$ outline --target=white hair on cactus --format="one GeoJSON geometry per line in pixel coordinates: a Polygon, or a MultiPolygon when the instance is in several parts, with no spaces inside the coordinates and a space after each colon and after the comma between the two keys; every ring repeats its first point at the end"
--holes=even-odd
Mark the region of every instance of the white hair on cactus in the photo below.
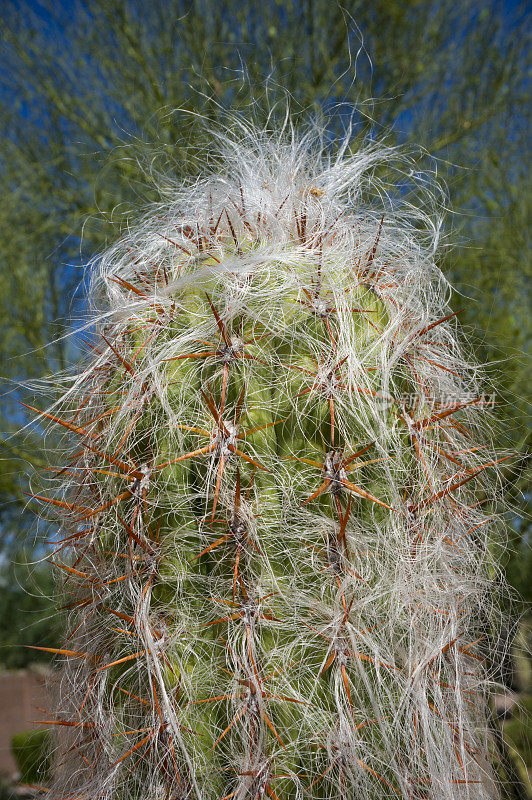
{"type": "Polygon", "coordinates": [[[491,762],[487,699],[490,681],[482,647],[497,617],[492,584],[498,569],[489,544],[498,537],[498,519],[483,512],[479,492],[498,494],[498,456],[492,449],[488,414],[477,367],[465,358],[449,303],[449,287],[435,260],[442,222],[437,211],[438,186],[416,172],[415,163],[398,150],[375,143],[353,149],[349,134],[335,150],[318,130],[301,135],[287,121],[278,133],[241,123],[217,133],[218,153],[199,180],[161,186],[161,200],[92,263],[90,324],[97,338],[48,417],[66,428],[68,465],[52,479],[55,495],[40,499],[62,511],[62,530],[54,558],[65,576],[71,616],[58,682],[54,721],[63,733],[51,798],[76,797],[121,800],[195,797],[202,800],[277,798],[491,798],[499,796],[491,762]],[[425,205],[413,205],[396,186],[414,184],[425,205]]]}

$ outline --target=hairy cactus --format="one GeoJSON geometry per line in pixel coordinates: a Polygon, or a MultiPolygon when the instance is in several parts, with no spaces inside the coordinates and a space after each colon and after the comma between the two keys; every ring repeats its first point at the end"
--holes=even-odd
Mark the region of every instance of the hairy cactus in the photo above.
{"type": "Polygon", "coordinates": [[[220,136],[222,156],[215,171],[192,184],[167,187],[161,201],[93,264],[89,327],[95,334],[80,368],[62,383],[62,400],[39,417],[65,428],[65,452],[50,480],[56,489],[36,497],[63,516],[54,556],[70,616],[65,642],[57,647],[56,703],[50,721],[59,733],[51,798],[103,800],[244,800],[310,798],[446,800],[497,797],[488,721],[486,643],[496,566],[489,550],[495,520],[483,512],[478,491],[495,495],[499,457],[491,450],[485,398],[456,338],[456,318],[447,305],[449,289],[434,260],[439,228],[436,214],[391,197],[378,174],[413,175],[410,164],[386,147],[370,145],[350,155],[347,140],[334,156],[316,137],[245,130],[241,136],[220,136]]]}

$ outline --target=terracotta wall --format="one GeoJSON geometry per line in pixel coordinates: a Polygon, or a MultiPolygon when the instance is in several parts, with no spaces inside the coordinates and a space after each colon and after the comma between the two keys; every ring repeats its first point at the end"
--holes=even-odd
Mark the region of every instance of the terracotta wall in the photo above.
{"type": "Polygon", "coordinates": [[[10,775],[16,772],[16,765],[11,753],[10,743],[12,735],[26,729],[44,727],[31,723],[31,721],[46,718],[37,707],[46,707],[47,703],[43,677],[31,671],[22,670],[17,672],[0,673],[0,772],[10,775]]]}

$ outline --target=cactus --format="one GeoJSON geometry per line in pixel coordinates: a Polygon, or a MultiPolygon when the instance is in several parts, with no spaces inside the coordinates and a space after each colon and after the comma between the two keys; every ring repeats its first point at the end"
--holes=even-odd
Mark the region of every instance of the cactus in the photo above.
{"type": "Polygon", "coordinates": [[[64,644],[58,645],[54,712],[47,721],[58,733],[53,785],[46,797],[100,800],[244,800],[310,798],[446,800],[497,797],[488,720],[489,662],[485,661],[497,567],[489,549],[498,527],[479,501],[481,491],[494,497],[500,460],[490,445],[488,404],[456,338],[457,316],[448,308],[449,288],[435,262],[440,227],[433,192],[419,208],[388,192],[382,174],[414,175],[407,157],[375,143],[350,152],[347,138],[335,155],[314,134],[268,133],[243,126],[240,134],[220,134],[217,167],[196,182],[163,188],[160,201],[93,264],[86,356],[69,381],[63,376],[61,400],[38,417],[64,429],[65,451],[50,474],[51,492],[33,495],[62,518],[53,556],[70,616],[64,644]]]}

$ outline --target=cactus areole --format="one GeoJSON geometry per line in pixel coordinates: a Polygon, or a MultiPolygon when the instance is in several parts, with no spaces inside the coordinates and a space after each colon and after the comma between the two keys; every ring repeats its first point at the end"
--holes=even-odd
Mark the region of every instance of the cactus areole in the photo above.
{"type": "Polygon", "coordinates": [[[500,457],[490,448],[486,399],[456,337],[457,319],[447,305],[449,288],[434,260],[439,230],[434,192],[417,208],[387,189],[382,174],[408,175],[412,166],[392,149],[373,144],[349,153],[346,141],[334,154],[311,135],[271,134],[247,129],[238,136],[220,135],[222,154],[215,171],[188,185],[166,186],[161,200],[93,263],[89,325],[95,334],[59,401],[39,417],[64,431],[64,451],[55,453],[50,491],[34,496],[62,519],[53,558],[70,618],[64,642],[58,643],[54,706],[46,721],[58,732],[53,781],[44,797],[92,800],[287,800],[309,798],[448,800],[497,797],[487,710],[488,669],[483,646],[495,566],[489,547],[495,524],[479,502],[479,488],[493,496],[500,457]]]}

